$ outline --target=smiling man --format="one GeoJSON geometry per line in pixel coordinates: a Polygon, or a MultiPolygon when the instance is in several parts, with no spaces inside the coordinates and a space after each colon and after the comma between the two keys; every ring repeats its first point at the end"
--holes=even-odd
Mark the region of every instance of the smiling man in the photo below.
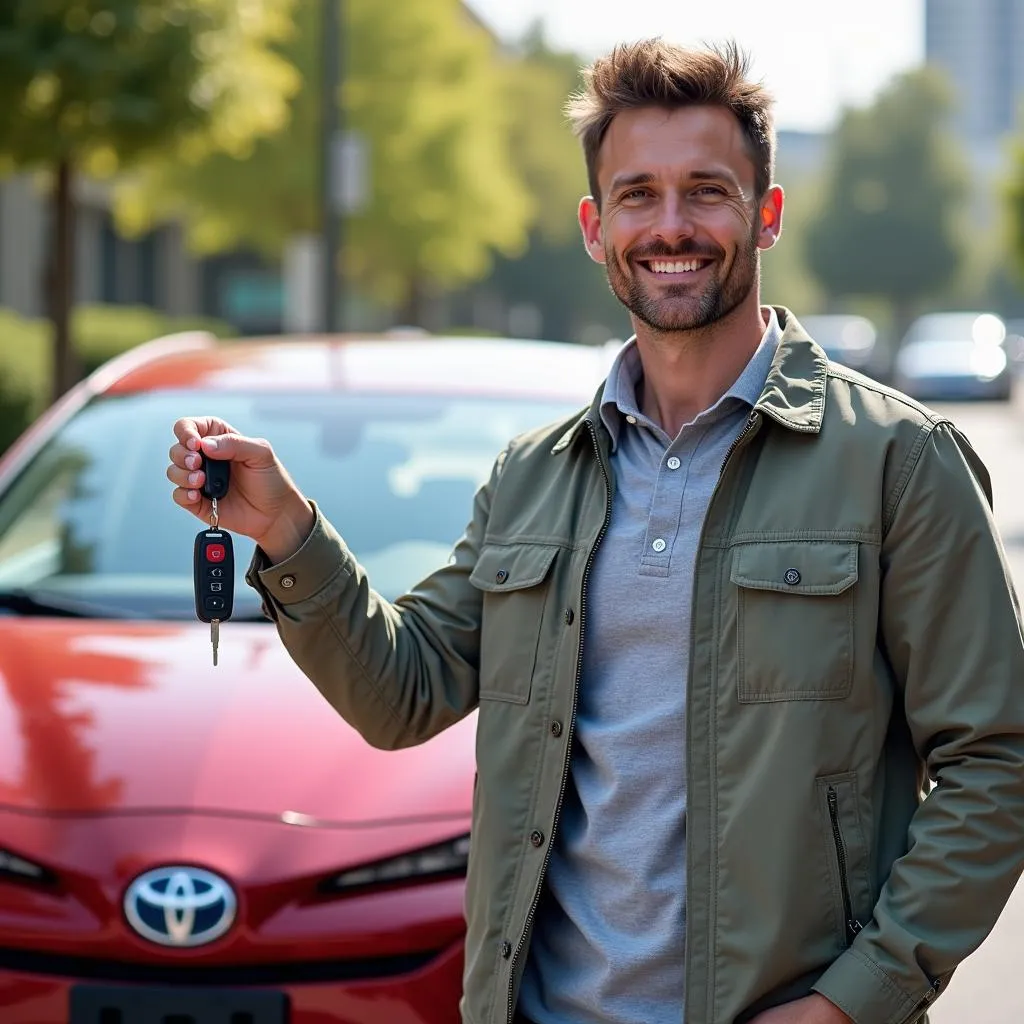
{"type": "Polygon", "coordinates": [[[297,488],[267,442],[241,436],[216,417],[177,420],[169,470],[177,503],[206,519],[199,454],[232,461],[232,490],[220,504],[220,524],[258,542],[249,576],[293,658],[335,708],[378,748],[421,744],[476,709],[477,767],[467,885],[463,1024],[906,1024],[921,1020],[958,965],[988,934],[1024,867],[1024,656],[1017,604],[991,514],[988,472],[949,420],[828,360],[787,308],[760,304],[759,254],[779,240],[785,200],[773,177],[774,136],[769,99],[734,46],[693,52],[653,40],[620,47],[594,64],[570,110],[583,144],[591,192],[578,209],[585,246],[630,314],[635,330],[588,409],[515,438],[497,458],[450,560],[395,603],[382,598],[331,523],[297,488]]]}

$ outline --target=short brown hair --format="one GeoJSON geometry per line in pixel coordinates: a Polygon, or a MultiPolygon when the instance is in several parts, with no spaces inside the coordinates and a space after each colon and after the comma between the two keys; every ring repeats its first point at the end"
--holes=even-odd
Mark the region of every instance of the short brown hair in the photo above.
{"type": "Polygon", "coordinates": [[[583,70],[584,88],[571,97],[565,109],[583,146],[591,194],[600,203],[597,170],[599,149],[615,116],[625,110],[654,106],[671,110],[694,105],[715,105],[727,108],[736,116],[747,140],[755,169],[755,185],[758,197],[763,196],[773,181],[775,156],[775,135],[771,110],[774,100],[761,84],[747,79],[751,59],[733,42],[698,50],[691,50],[653,38],[619,46],[583,70]]]}

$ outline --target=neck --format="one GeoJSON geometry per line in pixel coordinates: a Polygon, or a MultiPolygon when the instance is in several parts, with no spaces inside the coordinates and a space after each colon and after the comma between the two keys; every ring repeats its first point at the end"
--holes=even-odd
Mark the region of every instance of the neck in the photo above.
{"type": "Polygon", "coordinates": [[[766,328],[756,288],[752,290],[752,299],[744,302],[724,318],[706,327],[694,331],[658,332],[639,322],[633,322],[643,370],[643,383],[640,407],[644,414],[659,424],[670,437],[675,437],[681,428],[718,401],[738,378],[758,347],[766,328]]]}

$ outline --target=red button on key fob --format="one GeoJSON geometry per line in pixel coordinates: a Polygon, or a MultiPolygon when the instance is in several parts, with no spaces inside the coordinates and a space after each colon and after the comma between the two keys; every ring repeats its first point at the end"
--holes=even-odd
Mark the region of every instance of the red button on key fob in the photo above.
{"type": "Polygon", "coordinates": [[[225,556],[225,547],[221,544],[208,544],[206,548],[206,559],[210,562],[220,562],[224,560],[225,556]]]}

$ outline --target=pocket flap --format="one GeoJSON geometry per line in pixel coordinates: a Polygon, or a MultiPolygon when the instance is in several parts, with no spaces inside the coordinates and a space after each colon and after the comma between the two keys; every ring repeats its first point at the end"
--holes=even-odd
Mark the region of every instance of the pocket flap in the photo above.
{"type": "Polygon", "coordinates": [[[482,549],[470,577],[470,582],[480,590],[498,593],[520,590],[535,586],[542,582],[546,577],[558,550],[557,546],[531,545],[485,545],[482,549]]]}
{"type": "Polygon", "coordinates": [[[852,586],[858,580],[858,544],[854,542],[764,542],[739,545],[734,552],[730,579],[737,585],[745,588],[801,595],[837,595],[852,586]]]}

